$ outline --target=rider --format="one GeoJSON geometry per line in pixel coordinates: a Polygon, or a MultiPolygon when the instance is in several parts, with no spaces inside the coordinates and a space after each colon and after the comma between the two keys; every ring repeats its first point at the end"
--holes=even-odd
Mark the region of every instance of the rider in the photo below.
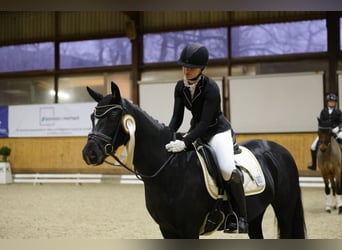
{"type": "Polygon", "coordinates": [[[183,79],[178,81],[175,87],[174,98],[174,105],[173,114],[169,126],[173,131],[177,131],[182,124],[185,107],[191,111],[192,117],[189,131],[182,139],[172,141],[165,146],[169,152],[180,152],[191,146],[192,142],[199,138],[203,141],[207,142],[213,148],[216,153],[218,162],[224,181],[224,188],[231,198],[233,207],[238,216],[238,231],[236,223],[230,223],[225,231],[230,232],[248,233],[248,227],[246,205],[241,171],[235,166],[234,157],[234,151],[235,135],[230,124],[221,111],[221,99],[219,89],[215,81],[202,73],[208,62],[209,55],[206,47],[198,43],[189,43],[183,50],[177,63],[182,66],[183,75],[183,79]]]}
{"type": "MultiPolygon", "coordinates": [[[[342,133],[340,129],[341,129],[342,125],[342,114],[341,110],[337,107],[337,97],[335,94],[331,93],[326,96],[326,100],[327,104],[325,108],[321,111],[320,116],[320,120],[328,122],[329,126],[332,128],[332,132],[337,139],[337,140],[340,144],[342,140],[342,133]]],[[[318,147],[318,136],[317,136],[311,146],[311,149],[312,165],[307,167],[311,170],[316,170],[317,149],[318,147]]]]}

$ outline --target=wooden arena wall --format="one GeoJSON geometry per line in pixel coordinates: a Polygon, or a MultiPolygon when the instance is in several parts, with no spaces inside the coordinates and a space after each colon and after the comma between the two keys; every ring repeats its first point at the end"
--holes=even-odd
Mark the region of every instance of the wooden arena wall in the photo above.
{"type": "Polygon", "coordinates": [[[14,173],[82,173],[111,174],[126,173],[122,167],[114,167],[107,164],[104,164],[100,166],[89,166],[83,161],[82,154],[82,150],[87,141],[87,137],[58,137],[48,138],[10,138],[0,139],[0,146],[3,145],[9,146],[12,150],[9,158],[13,174],[14,173]]]}
{"type": "MultiPolygon", "coordinates": [[[[117,174],[128,173],[128,171],[121,167],[115,167],[105,164],[98,166],[89,166],[85,164],[82,158],[82,150],[87,140],[87,137],[56,137],[52,138],[0,138],[0,146],[9,146],[12,150],[9,159],[11,163],[13,173],[88,173],[117,174]]],[[[266,139],[274,141],[282,145],[290,151],[296,162],[301,175],[311,175],[316,173],[306,170],[307,165],[311,162],[310,148],[312,143],[316,136],[315,133],[288,133],[284,134],[241,134],[237,135],[237,142],[252,139],[266,139]]]]}
{"type": "Polygon", "coordinates": [[[285,133],[283,134],[245,134],[237,135],[237,143],[247,140],[254,139],[264,139],[273,141],[278,143],[285,147],[293,156],[297,165],[300,175],[304,176],[308,175],[309,176],[319,176],[319,171],[314,172],[307,169],[307,167],[311,162],[311,155],[310,150],[313,142],[317,135],[316,133],[285,133]]]}

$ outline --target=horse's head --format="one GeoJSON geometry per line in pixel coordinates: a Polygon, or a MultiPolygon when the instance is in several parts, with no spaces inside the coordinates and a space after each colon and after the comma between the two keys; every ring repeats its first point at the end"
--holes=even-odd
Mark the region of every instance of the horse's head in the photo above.
{"type": "Polygon", "coordinates": [[[325,152],[330,145],[331,144],[332,130],[332,129],[329,123],[318,118],[317,117],[319,127],[318,131],[319,145],[319,149],[323,152],[325,152]]]}
{"type": "Polygon", "coordinates": [[[92,131],[88,136],[88,140],[83,150],[83,158],[86,163],[90,165],[98,165],[103,163],[108,155],[113,155],[118,147],[124,144],[128,141],[129,137],[122,124],[122,122],[125,118],[125,112],[124,101],[121,96],[118,86],[112,82],[111,88],[112,94],[104,96],[101,94],[88,87],[87,90],[91,97],[98,103],[94,111],[91,115],[92,123],[92,131]]]}

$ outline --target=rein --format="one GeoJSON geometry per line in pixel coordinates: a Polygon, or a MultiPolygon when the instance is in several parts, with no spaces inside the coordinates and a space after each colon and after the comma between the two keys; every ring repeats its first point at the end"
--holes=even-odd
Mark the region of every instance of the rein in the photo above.
{"type": "MultiPolygon", "coordinates": [[[[114,143],[118,135],[119,128],[117,129],[113,138],[110,137],[98,131],[94,131],[95,125],[95,118],[99,119],[104,117],[111,111],[116,109],[125,110],[121,105],[116,104],[110,105],[100,106],[96,107],[91,117],[93,127],[92,132],[87,136],[96,140],[100,140],[106,143],[104,147],[104,151],[106,155],[110,155],[123,167],[132,173],[134,173],[139,180],[142,180],[142,178],[153,178],[157,176],[167,165],[170,161],[176,154],[171,154],[161,167],[152,175],[145,175],[140,173],[134,168],[133,161],[135,145],[135,135],[136,125],[134,117],[129,114],[125,114],[125,112],[122,112],[121,122],[125,132],[129,134],[129,140],[125,146],[127,151],[127,160],[126,164],[121,161],[115,154],[114,149],[114,143]],[[95,111],[98,109],[106,108],[109,107],[103,114],[99,114],[95,111]]],[[[105,160],[106,163],[112,166],[117,166],[117,164],[105,160]]]]}
{"type": "MultiPolygon", "coordinates": [[[[118,158],[114,153],[110,153],[109,155],[113,157],[120,165],[132,173],[136,175],[136,177],[140,180],[142,180],[142,178],[150,178],[148,179],[154,178],[163,170],[175,155],[176,154],[171,154],[168,158],[163,164],[154,174],[150,175],[146,175],[139,173],[133,166],[133,170],[129,167],[118,158]]],[[[113,166],[117,166],[116,164],[105,160],[106,163],[113,166]]]]}

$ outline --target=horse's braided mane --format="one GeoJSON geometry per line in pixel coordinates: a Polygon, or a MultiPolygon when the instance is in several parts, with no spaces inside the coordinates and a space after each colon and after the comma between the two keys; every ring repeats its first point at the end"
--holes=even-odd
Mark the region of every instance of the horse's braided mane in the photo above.
{"type": "Polygon", "coordinates": [[[151,123],[160,130],[165,129],[166,127],[166,125],[162,123],[155,119],[140,107],[137,105],[131,102],[124,98],[122,99],[124,107],[131,113],[131,112],[137,115],[140,113],[144,115],[148,120],[151,123]]]}

